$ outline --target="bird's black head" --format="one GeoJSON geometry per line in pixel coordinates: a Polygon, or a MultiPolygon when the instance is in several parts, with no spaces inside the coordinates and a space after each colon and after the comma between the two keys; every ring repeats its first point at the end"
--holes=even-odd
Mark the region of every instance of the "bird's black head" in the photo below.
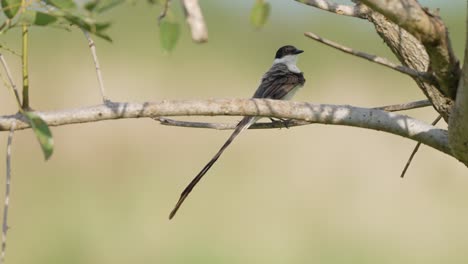
{"type": "Polygon", "coordinates": [[[291,45],[287,45],[278,49],[278,50],[276,53],[275,59],[280,59],[287,55],[296,55],[301,53],[305,51],[301,50],[300,50],[295,47],[291,45]]]}

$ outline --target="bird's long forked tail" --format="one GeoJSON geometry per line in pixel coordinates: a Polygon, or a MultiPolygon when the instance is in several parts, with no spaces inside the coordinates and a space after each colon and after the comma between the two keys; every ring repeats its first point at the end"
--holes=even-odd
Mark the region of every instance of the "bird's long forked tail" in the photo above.
{"type": "Polygon", "coordinates": [[[248,128],[254,123],[255,123],[258,118],[254,117],[244,117],[239,123],[236,127],[234,131],[228,139],[215,155],[189,184],[184,190],[181,194],[179,199],[173,210],[170,212],[169,219],[173,218],[182,204],[191,192],[193,189],[206,173],[218,159],[224,151],[241,132],[248,128]]]}

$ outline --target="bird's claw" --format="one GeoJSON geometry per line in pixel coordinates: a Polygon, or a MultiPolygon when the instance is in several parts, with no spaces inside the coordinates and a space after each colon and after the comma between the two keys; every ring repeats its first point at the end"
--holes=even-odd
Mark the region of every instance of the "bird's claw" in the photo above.
{"type": "Polygon", "coordinates": [[[285,128],[289,129],[289,124],[292,120],[292,119],[276,118],[269,117],[269,118],[273,124],[274,123],[280,122],[285,128]]]}

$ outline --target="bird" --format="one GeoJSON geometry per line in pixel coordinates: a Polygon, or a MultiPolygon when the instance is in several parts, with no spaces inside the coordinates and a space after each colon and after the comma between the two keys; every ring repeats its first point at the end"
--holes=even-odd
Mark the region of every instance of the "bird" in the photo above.
{"type": "MultiPolygon", "coordinates": [[[[296,66],[298,55],[305,52],[291,45],[286,45],[279,48],[275,54],[275,58],[271,67],[263,76],[260,84],[252,98],[261,98],[283,100],[288,100],[292,98],[299,88],[304,87],[305,79],[302,71],[296,66]]],[[[227,148],[239,134],[247,129],[261,117],[251,117],[247,116],[240,121],[231,135],[218,151],[212,158],[195,177],[182,192],[179,199],[169,216],[169,220],[173,218],[182,204],[197,184],[213,165],[227,148]]]]}

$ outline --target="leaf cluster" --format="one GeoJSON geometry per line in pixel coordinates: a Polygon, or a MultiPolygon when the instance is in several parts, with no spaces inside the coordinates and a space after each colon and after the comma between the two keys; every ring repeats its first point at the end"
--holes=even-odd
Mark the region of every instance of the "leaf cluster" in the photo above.
{"type": "Polygon", "coordinates": [[[11,28],[21,25],[36,26],[50,26],[61,27],[66,29],[70,26],[76,26],[88,32],[106,40],[111,41],[111,39],[104,31],[110,27],[110,22],[102,22],[95,19],[101,14],[125,2],[127,0],[89,0],[84,3],[79,4],[73,0],[45,0],[41,1],[37,0],[28,1],[24,0],[1,0],[1,6],[4,17],[0,27],[1,33],[3,33],[11,28]]]}

